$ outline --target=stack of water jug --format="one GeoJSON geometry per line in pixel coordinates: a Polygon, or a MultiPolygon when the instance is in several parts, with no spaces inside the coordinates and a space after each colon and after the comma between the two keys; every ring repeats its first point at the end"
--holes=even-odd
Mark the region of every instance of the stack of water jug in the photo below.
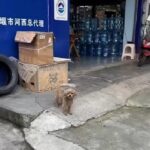
{"type": "Polygon", "coordinates": [[[91,18],[91,17],[84,20],[81,20],[80,23],[78,23],[76,27],[79,31],[78,33],[80,33],[79,36],[78,40],[76,40],[76,46],[79,51],[81,56],[90,56],[109,57],[116,57],[121,55],[122,54],[123,36],[124,25],[124,21],[122,17],[118,16],[116,17],[112,16],[109,18],[100,19],[94,18],[95,19],[91,18]]]}

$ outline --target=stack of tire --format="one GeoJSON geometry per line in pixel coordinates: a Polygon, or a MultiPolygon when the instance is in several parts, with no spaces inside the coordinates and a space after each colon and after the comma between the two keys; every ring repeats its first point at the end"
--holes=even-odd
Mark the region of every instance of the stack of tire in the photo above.
{"type": "Polygon", "coordinates": [[[0,96],[8,94],[12,92],[15,88],[18,82],[18,74],[17,67],[14,62],[9,59],[8,57],[1,55],[0,56],[0,96]]]}

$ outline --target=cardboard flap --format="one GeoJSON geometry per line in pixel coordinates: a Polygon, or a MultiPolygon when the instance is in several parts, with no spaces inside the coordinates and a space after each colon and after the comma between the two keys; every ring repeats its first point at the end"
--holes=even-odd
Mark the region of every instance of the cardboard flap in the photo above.
{"type": "Polygon", "coordinates": [[[24,43],[32,43],[32,42],[36,36],[36,33],[34,32],[26,32],[18,31],[15,37],[15,41],[17,42],[24,43]]]}

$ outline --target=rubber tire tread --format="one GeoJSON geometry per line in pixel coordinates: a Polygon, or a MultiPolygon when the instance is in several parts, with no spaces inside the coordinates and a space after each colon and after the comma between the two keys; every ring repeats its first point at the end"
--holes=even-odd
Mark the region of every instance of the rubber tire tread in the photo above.
{"type": "Polygon", "coordinates": [[[18,82],[18,71],[16,65],[15,66],[14,62],[11,61],[8,57],[1,55],[0,56],[0,64],[1,62],[3,63],[8,66],[8,67],[10,71],[9,74],[10,72],[10,79],[8,84],[6,85],[0,86],[0,96],[3,95],[4,95],[8,94],[12,92],[16,86],[18,82]]]}

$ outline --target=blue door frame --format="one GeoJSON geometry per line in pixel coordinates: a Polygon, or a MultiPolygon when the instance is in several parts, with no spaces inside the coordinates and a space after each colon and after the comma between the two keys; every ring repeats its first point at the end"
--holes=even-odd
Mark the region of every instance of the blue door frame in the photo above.
{"type": "Polygon", "coordinates": [[[137,5],[137,11],[136,20],[135,35],[133,36],[135,36],[134,40],[135,38],[136,51],[137,53],[140,52],[141,46],[141,39],[142,41],[141,33],[142,23],[143,9],[143,0],[138,0],[137,5]]]}

